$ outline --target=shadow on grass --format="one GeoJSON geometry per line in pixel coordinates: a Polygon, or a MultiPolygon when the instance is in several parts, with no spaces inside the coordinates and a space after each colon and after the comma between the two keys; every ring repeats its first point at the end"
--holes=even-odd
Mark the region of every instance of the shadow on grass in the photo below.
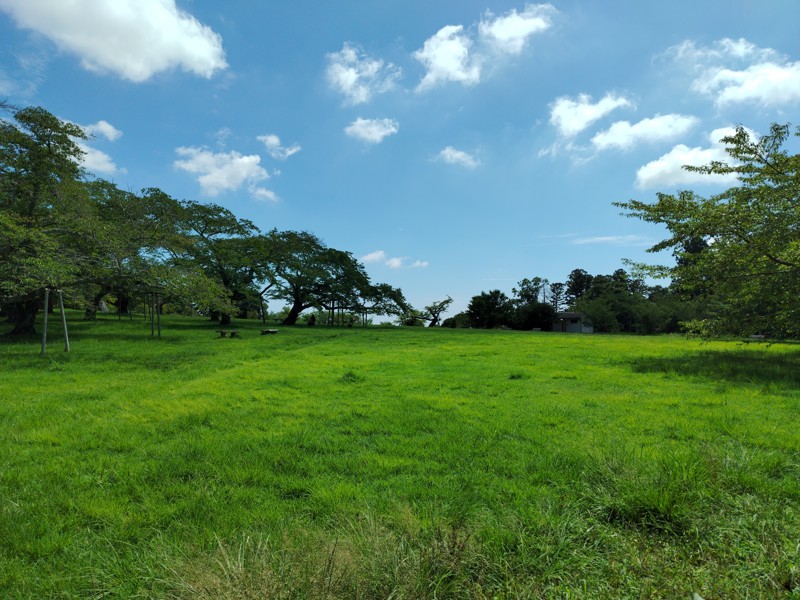
{"type": "Polygon", "coordinates": [[[736,350],[732,351],[705,351],[677,357],[640,357],[633,360],[631,364],[634,371],[640,373],[662,373],[704,377],[712,380],[778,386],[793,389],[800,389],[800,352],[783,353],[781,354],[747,350],[736,350]]]}

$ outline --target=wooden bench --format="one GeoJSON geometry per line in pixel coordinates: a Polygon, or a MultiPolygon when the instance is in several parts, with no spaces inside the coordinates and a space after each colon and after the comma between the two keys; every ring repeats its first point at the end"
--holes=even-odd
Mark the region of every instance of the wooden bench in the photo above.
{"type": "Polygon", "coordinates": [[[260,331],[261,335],[273,334],[277,334],[279,330],[277,329],[265,329],[260,331]]]}
{"type": "Polygon", "coordinates": [[[238,337],[239,331],[237,330],[216,330],[220,335],[221,338],[226,338],[229,334],[231,338],[236,337],[238,337]]]}

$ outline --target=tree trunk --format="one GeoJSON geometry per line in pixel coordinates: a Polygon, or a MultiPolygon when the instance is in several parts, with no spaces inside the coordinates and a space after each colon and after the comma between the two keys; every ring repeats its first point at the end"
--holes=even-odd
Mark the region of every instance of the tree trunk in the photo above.
{"type": "Polygon", "coordinates": [[[298,302],[294,302],[289,312],[282,322],[283,325],[295,325],[298,318],[304,307],[298,302]]]}
{"type": "Polygon", "coordinates": [[[220,316],[219,323],[222,326],[227,326],[231,324],[231,315],[226,313],[222,313],[220,316]]]}
{"type": "Polygon", "coordinates": [[[8,321],[14,325],[13,329],[8,333],[13,336],[22,335],[35,335],[35,321],[41,302],[38,298],[32,298],[30,297],[11,304],[7,311],[9,316],[8,321]]]}

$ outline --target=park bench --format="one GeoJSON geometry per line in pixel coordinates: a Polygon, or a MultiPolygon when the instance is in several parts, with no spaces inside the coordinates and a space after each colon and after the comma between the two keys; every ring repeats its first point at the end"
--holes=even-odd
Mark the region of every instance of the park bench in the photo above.
{"type": "Polygon", "coordinates": [[[226,338],[229,334],[231,338],[236,337],[238,337],[239,331],[237,330],[216,330],[220,335],[221,338],[226,338]]]}
{"type": "Polygon", "coordinates": [[[265,330],[261,330],[261,335],[273,334],[277,334],[279,330],[277,329],[263,329],[265,330]]]}

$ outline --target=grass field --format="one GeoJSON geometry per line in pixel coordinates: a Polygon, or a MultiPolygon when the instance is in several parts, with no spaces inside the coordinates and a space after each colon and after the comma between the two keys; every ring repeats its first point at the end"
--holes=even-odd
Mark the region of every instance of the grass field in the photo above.
{"type": "Polygon", "coordinates": [[[71,353],[61,352],[57,318],[52,320],[49,355],[41,359],[37,341],[0,341],[0,598],[474,598],[691,598],[800,598],[800,346],[694,342],[678,337],[595,336],[470,330],[282,328],[278,335],[259,336],[260,323],[238,323],[240,339],[219,339],[215,325],[199,319],[167,318],[162,340],[152,339],[143,320],[82,322],[74,318],[71,353]]]}

